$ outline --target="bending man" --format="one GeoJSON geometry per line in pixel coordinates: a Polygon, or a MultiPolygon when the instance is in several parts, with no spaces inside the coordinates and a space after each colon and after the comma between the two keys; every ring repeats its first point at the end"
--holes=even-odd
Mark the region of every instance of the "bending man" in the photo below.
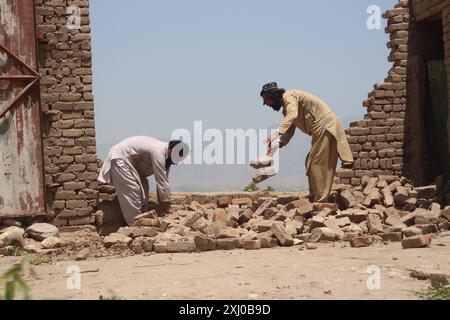
{"type": "Polygon", "coordinates": [[[325,103],[317,97],[304,91],[296,90],[291,90],[287,91],[278,87],[277,83],[273,82],[265,85],[260,94],[264,101],[264,104],[272,108],[277,112],[283,109],[284,118],[276,133],[267,138],[267,142],[271,144],[280,137],[280,148],[286,146],[294,135],[296,128],[313,137],[311,150],[306,160],[306,170],[309,182],[309,188],[311,196],[315,202],[328,202],[336,169],[338,158],[339,156],[343,163],[353,163],[353,157],[342,125],[339,119],[325,103]]]}
{"type": "Polygon", "coordinates": [[[98,180],[103,183],[108,183],[114,185],[123,215],[127,224],[131,226],[134,222],[134,218],[141,213],[148,211],[148,200],[149,186],[147,177],[154,175],[156,183],[158,200],[162,213],[168,213],[170,209],[171,194],[169,182],[168,178],[171,165],[177,165],[185,159],[189,151],[186,144],[178,140],[165,143],[151,137],[139,136],[129,138],[115,145],[111,150],[101,169],[98,180]]]}

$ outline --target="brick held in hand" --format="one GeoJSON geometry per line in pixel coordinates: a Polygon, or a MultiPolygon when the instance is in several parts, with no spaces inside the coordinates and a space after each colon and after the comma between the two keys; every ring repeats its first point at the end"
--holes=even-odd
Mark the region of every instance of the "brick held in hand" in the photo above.
{"type": "Polygon", "coordinates": [[[259,169],[269,167],[272,165],[273,161],[272,157],[266,156],[260,156],[254,160],[250,161],[250,166],[256,169],[259,169]]]}
{"type": "Polygon", "coordinates": [[[275,176],[275,174],[269,175],[258,175],[260,174],[256,175],[256,176],[252,178],[252,181],[257,184],[267,180],[274,176],[275,176]]]}

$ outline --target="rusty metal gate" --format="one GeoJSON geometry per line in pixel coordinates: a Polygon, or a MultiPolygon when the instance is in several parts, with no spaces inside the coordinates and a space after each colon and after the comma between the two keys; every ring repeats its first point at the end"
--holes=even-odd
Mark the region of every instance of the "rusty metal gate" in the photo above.
{"type": "Polygon", "coordinates": [[[45,213],[45,198],[43,176],[41,132],[40,119],[40,102],[39,75],[37,69],[36,34],[35,29],[34,0],[0,0],[0,217],[15,217],[41,215],[45,213]]]}

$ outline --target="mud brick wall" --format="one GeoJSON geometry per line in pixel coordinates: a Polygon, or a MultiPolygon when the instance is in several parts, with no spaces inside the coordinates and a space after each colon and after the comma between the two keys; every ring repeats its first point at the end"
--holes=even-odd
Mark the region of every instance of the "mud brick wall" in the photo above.
{"type": "MultiPolygon", "coordinates": [[[[438,52],[443,43],[431,42],[428,35],[443,32],[443,37],[447,74],[450,75],[450,24],[449,25],[450,0],[400,0],[392,10],[388,10],[384,15],[387,20],[386,32],[391,37],[387,45],[391,50],[388,60],[393,64],[384,83],[376,84],[373,91],[369,93],[368,98],[362,105],[367,108],[367,113],[363,120],[351,123],[347,133],[355,161],[353,168],[339,169],[336,174],[336,183],[359,185],[363,176],[380,176],[389,175],[406,176],[419,185],[428,183],[424,168],[427,164],[428,159],[426,133],[424,126],[424,110],[421,104],[426,84],[426,59],[431,59],[430,53],[438,52]],[[425,26],[422,21],[428,21],[425,26]]],[[[450,89],[450,76],[447,77],[449,91],[450,89]]],[[[449,107],[450,105],[450,91],[449,92],[449,107]]]]}
{"type": "Polygon", "coordinates": [[[94,213],[98,204],[97,162],[92,84],[92,64],[89,10],[89,0],[36,0],[35,5],[38,45],[39,66],[41,75],[41,101],[43,116],[43,137],[46,191],[49,221],[57,226],[90,224],[94,222],[94,213]],[[67,29],[67,8],[72,5],[80,6],[81,12],[81,28],[73,30],[67,29]]]}
{"type": "MultiPolygon", "coordinates": [[[[443,22],[444,40],[445,56],[445,60],[447,75],[447,85],[449,89],[449,100],[448,104],[450,107],[450,4],[449,2],[449,6],[443,10],[443,22]]],[[[450,149],[450,141],[449,143],[449,151],[450,149]]],[[[450,125],[450,121],[449,119],[449,123],[450,125]]],[[[450,117],[450,112],[449,115],[450,117]]]]}
{"type": "Polygon", "coordinates": [[[444,9],[449,6],[450,2],[450,1],[446,0],[412,0],[411,4],[413,9],[414,14],[415,18],[416,16],[419,20],[426,16],[430,16],[440,12],[444,9]]]}
{"type": "Polygon", "coordinates": [[[367,108],[367,113],[363,120],[351,123],[350,128],[346,131],[355,162],[353,168],[347,169],[338,169],[336,175],[336,183],[359,185],[363,176],[402,175],[404,150],[404,123],[406,104],[406,78],[408,50],[409,9],[407,1],[401,0],[395,7],[384,14],[388,24],[386,31],[390,36],[390,40],[387,45],[391,50],[388,60],[394,64],[388,73],[388,76],[383,83],[376,84],[373,91],[369,93],[367,100],[363,102],[363,106],[367,108]]]}

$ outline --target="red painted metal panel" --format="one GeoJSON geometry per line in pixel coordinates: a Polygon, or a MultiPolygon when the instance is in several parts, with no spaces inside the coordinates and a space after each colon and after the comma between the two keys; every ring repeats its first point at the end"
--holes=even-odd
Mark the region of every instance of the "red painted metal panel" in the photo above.
{"type": "Polygon", "coordinates": [[[39,77],[37,70],[36,35],[35,31],[34,0],[0,0],[0,217],[16,217],[45,214],[45,194],[43,178],[42,145],[40,121],[40,100],[39,77]]]}

